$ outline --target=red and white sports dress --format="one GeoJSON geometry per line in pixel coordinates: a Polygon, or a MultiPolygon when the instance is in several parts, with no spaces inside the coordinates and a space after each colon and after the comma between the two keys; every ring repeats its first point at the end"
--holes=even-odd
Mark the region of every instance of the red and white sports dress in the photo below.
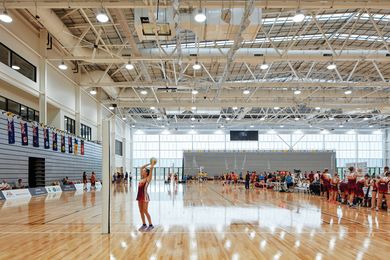
{"type": "Polygon", "coordinates": [[[383,178],[378,181],[380,182],[377,182],[377,188],[380,194],[387,194],[388,192],[388,184],[389,180],[387,178],[383,178]]]}
{"type": "Polygon", "coordinates": [[[146,202],[150,201],[150,199],[147,190],[149,183],[145,178],[145,181],[141,180],[138,185],[138,191],[136,200],[140,201],[144,201],[146,202]]]}

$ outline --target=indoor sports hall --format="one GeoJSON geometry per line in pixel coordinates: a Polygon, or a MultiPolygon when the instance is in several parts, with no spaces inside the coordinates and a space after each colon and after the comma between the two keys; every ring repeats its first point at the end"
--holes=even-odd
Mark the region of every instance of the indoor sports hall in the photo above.
{"type": "Polygon", "coordinates": [[[390,0],[65,0],[0,0],[0,259],[104,259],[159,260],[346,259],[390,259],[390,0]]]}

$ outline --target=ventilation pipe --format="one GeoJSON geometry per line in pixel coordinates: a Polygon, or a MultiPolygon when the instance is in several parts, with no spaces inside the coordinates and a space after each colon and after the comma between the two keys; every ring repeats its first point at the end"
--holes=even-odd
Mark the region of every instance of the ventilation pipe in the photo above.
{"type": "MultiPolygon", "coordinates": [[[[41,24],[46,28],[49,33],[53,36],[64,46],[68,47],[74,47],[69,51],[75,56],[81,56],[92,57],[93,53],[91,49],[80,47],[76,47],[78,44],[78,40],[74,37],[70,31],[52,10],[48,9],[27,9],[30,13],[36,16],[41,24]]],[[[91,79],[98,79],[102,78],[101,83],[115,83],[112,79],[102,71],[93,71],[88,76],[85,72],[81,76],[81,82],[85,83],[89,83],[91,79]]],[[[119,92],[116,88],[112,87],[103,87],[104,91],[113,98],[117,97],[119,92]]]]}

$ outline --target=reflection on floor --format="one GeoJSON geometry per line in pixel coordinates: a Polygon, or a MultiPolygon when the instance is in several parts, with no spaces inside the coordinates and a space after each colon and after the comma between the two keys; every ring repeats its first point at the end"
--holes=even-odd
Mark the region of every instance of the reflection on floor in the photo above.
{"type": "Polygon", "coordinates": [[[65,258],[82,259],[179,259],[369,259],[387,259],[390,252],[390,215],[386,212],[375,212],[365,208],[351,209],[335,204],[331,204],[318,197],[305,194],[279,193],[271,191],[255,190],[245,191],[242,186],[238,189],[224,187],[219,183],[195,184],[174,186],[156,182],[150,186],[150,212],[156,228],[153,232],[141,233],[137,231],[141,223],[138,210],[134,185],[115,185],[112,189],[112,222],[110,235],[100,235],[101,207],[101,192],[95,192],[79,194],[64,193],[59,196],[33,198],[28,202],[0,202],[0,259],[28,258],[61,259],[65,258]]]}

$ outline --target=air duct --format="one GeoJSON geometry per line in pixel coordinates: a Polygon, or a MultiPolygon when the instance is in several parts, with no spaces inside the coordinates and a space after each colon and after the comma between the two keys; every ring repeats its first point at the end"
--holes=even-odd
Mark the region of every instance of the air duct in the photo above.
{"type": "MultiPolygon", "coordinates": [[[[207,19],[205,23],[198,23],[194,21],[194,17],[191,9],[187,9],[187,14],[183,11],[180,12],[180,26],[182,30],[189,30],[195,33],[200,41],[229,40],[234,40],[235,37],[240,29],[240,25],[241,19],[244,14],[245,8],[232,8],[228,9],[205,9],[205,12],[207,19]]],[[[169,40],[174,38],[176,33],[174,23],[170,22],[174,20],[174,10],[169,8],[159,10],[158,17],[156,24],[152,23],[153,19],[149,17],[150,14],[148,9],[134,9],[134,22],[138,37],[141,41],[152,40],[156,40],[156,33],[159,40],[169,40]]],[[[261,15],[262,13],[260,8],[255,8],[249,18],[250,23],[249,24],[242,33],[242,38],[245,40],[252,40],[257,34],[261,25],[261,15]]],[[[155,15],[157,18],[157,12],[155,15]]]]}

